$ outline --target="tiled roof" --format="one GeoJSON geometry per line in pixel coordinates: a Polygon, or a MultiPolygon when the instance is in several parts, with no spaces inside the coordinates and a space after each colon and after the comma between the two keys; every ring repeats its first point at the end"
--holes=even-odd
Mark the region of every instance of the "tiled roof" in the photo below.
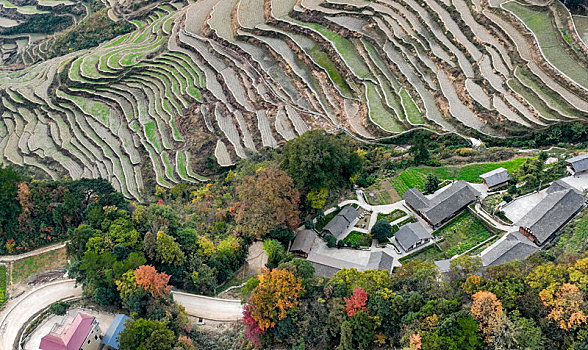
{"type": "Polygon", "coordinates": [[[315,241],[317,234],[314,230],[305,229],[298,232],[297,233],[295,238],[289,251],[301,251],[307,254],[309,253],[315,241]]]}
{"type": "Polygon", "coordinates": [[[446,189],[436,195],[431,199],[427,199],[417,189],[412,189],[406,192],[403,197],[408,204],[422,213],[431,223],[434,226],[442,222],[453,215],[473,201],[481,194],[465,181],[460,181],[455,182],[446,189]]]}
{"type": "Polygon", "coordinates": [[[501,167],[499,168],[481,175],[479,176],[484,179],[488,187],[492,187],[503,183],[509,180],[510,176],[506,168],[501,167]]]}
{"type": "Polygon", "coordinates": [[[537,246],[526,237],[518,232],[512,232],[505,235],[483,251],[480,255],[483,266],[493,266],[498,265],[515,260],[519,260],[522,261],[534,253],[541,249],[537,246]]]}
{"type": "Polygon", "coordinates": [[[587,170],[588,170],[588,153],[586,153],[566,160],[566,162],[570,163],[573,167],[576,172],[581,172],[587,170]]]}
{"type": "Polygon", "coordinates": [[[362,265],[352,262],[331,257],[326,255],[310,253],[307,260],[312,263],[315,268],[315,274],[328,277],[332,277],[336,272],[344,268],[348,268],[349,269],[354,268],[359,271],[372,270],[384,270],[391,272],[393,264],[393,257],[384,251],[377,251],[370,254],[367,265],[362,265]]]}
{"type": "Polygon", "coordinates": [[[40,350],[79,350],[93,327],[92,322],[94,321],[94,317],[82,313],[78,313],[70,324],[65,326],[66,328],[60,333],[56,333],[52,332],[42,338],[39,346],[40,350]]]}
{"type": "Polygon", "coordinates": [[[524,217],[520,219],[517,225],[529,230],[532,235],[536,238],[538,243],[542,244],[584,206],[584,196],[578,191],[574,189],[565,189],[549,193],[545,198],[529,211],[524,217]]]}
{"type": "Polygon", "coordinates": [[[357,210],[351,206],[346,206],[322,229],[328,232],[340,240],[341,235],[343,235],[353,221],[359,217],[357,210]]]}
{"type": "Polygon", "coordinates": [[[417,222],[418,223],[412,223],[402,226],[394,235],[397,242],[401,245],[404,250],[406,250],[416,243],[418,241],[423,239],[432,238],[431,234],[427,232],[425,228],[421,224],[417,222]]]}
{"type": "Polygon", "coordinates": [[[119,335],[125,328],[124,324],[127,319],[131,319],[127,315],[121,314],[117,314],[114,319],[112,323],[107,331],[104,336],[101,343],[102,344],[108,345],[115,349],[119,349],[119,335]]]}

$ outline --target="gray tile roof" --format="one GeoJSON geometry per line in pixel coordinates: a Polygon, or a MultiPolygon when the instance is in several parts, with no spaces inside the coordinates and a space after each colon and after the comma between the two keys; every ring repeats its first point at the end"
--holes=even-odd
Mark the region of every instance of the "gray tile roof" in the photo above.
{"type": "Polygon", "coordinates": [[[318,234],[313,230],[305,229],[304,230],[298,231],[290,249],[290,251],[299,251],[303,252],[307,254],[310,252],[313,245],[318,234]]]}
{"type": "Polygon", "coordinates": [[[369,259],[368,263],[363,270],[385,270],[391,272],[393,265],[394,260],[392,256],[387,253],[383,251],[379,251],[375,252],[372,252],[369,259]]]}
{"type": "Polygon", "coordinates": [[[344,268],[348,268],[349,269],[354,268],[359,271],[374,270],[384,270],[391,272],[393,265],[393,257],[384,251],[371,252],[367,265],[362,265],[320,254],[310,253],[308,256],[307,260],[312,263],[315,268],[315,274],[327,277],[331,277],[338,271],[344,268]]]}
{"type": "Polygon", "coordinates": [[[588,153],[571,158],[567,159],[566,162],[570,163],[573,167],[576,172],[580,172],[588,170],[588,153]]]}
{"type": "Polygon", "coordinates": [[[484,250],[480,255],[484,267],[489,266],[494,266],[515,260],[519,260],[522,261],[534,253],[540,250],[540,248],[519,232],[512,232],[505,235],[493,244],[484,250]]]}
{"type": "Polygon", "coordinates": [[[444,260],[434,261],[434,263],[440,271],[442,273],[446,273],[450,271],[450,259],[446,259],[444,260]]]}
{"type": "Polygon", "coordinates": [[[339,239],[344,234],[349,227],[351,223],[359,217],[357,210],[351,206],[346,206],[322,229],[339,239]]]}
{"type": "Polygon", "coordinates": [[[427,217],[433,226],[437,225],[455,214],[477,198],[481,194],[466,182],[461,180],[455,182],[446,189],[436,195],[432,199],[428,199],[422,195],[417,195],[421,192],[415,189],[411,189],[404,194],[403,198],[409,205],[418,210],[426,217],[427,217]]]}
{"type": "Polygon", "coordinates": [[[579,211],[584,206],[584,196],[578,191],[574,189],[566,189],[550,193],[540,202],[527,213],[524,217],[519,220],[516,225],[528,229],[537,240],[538,244],[543,244],[553,234],[579,211]]]}
{"type": "Polygon", "coordinates": [[[418,241],[423,239],[432,238],[431,234],[419,223],[412,223],[402,226],[395,234],[395,238],[397,242],[401,245],[404,250],[408,249],[418,241]]]}
{"type": "Polygon", "coordinates": [[[493,187],[508,181],[510,178],[510,176],[506,168],[501,167],[499,168],[481,175],[479,176],[483,179],[484,179],[488,187],[493,187]]]}
{"type": "Polygon", "coordinates": [[[554,182],[553,182],[547,190],[546,192],[549,194],[551,193],[560,191],[568,189],[573,189],[573,187],[567,183],[562,180],[558,180],[554,182]]]}

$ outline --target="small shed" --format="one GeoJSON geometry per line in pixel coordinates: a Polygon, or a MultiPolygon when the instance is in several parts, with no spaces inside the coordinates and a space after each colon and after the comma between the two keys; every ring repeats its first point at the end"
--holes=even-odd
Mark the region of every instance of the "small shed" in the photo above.
{"type": "Polygon", "coordinates": [[[313,230],[307,229],[303,229],[305,230],[298,231],[290,249],[290,251],[302,257],[307,258],[317,237],[317,233],[313,230]]]}
{"type": "Polygon", "coordinates": [[[510,179],[510,175],[507,169],[501,167],[494,170],[481,175],[479,176],[482,178],[484,183],[488,189],[494,189],[506,185],[510,179]]]}
{"type": "Polygon", "coordinates": [[[338,239],[341,239],[343,234],[348,230],[352,223],[353,223],[359,218],[359,214],[356,209],[351,206],[346,206],[322,229],[325,234],[330,234],[334,236],[338,239]]]}
{"type": "Polygon", "coordinates": [[[566,161],[568,164],[569,168],[574,175],[588,171],[588,153],[571,158],[567,159],[566,161]]]}
{"type": "Polygon", "coordinates": [[[418,222],[416,223],[412,223],[402,226],[395,234],[395,239],[399,244],[405,251],[409,251],[421,245],[428,243],[432,238],[431,234],[418,222]]]}

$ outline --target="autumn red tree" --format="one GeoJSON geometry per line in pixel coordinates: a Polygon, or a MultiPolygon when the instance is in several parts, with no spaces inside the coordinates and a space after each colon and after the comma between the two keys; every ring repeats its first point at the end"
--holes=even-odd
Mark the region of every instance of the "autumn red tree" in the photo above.
{"type": "Polygon", "coordinates": [[[241,202],[236,212],[236,220],[243,232],[256,237],[263,237],[273,230],[281,226],[294,229],[300,225],[299,212],[299,205],[300,195],[289,175],[283,171],[272,167],[264,169],[259,169],[255,175],[246,177],[239,188],[238,193],[241,202]]]}
{"type": "Polygon", "coordinates": [[[368,298],[368,294],[361,288],[355,287],[353,294],[348,298],[344,298],[346,305],[346,312],[349,317],[353,317],[358,311],[362,310],[367,312],[366,305],[368,298]]]}
{"type": "Polygon", "coordinates": [[[492,344],[494,338],[503,327],[504,325],[504,312],[502,304],[495,294],[487,291],[480,291],[472,295],[473,302],[471,308],[471,312],[479,323],[480,330],[484,336],[487,344],[492,344]]]}
{"type": "Polygon", "coordinates": [[[171,277],[171,276],[164,273],[158,273],[154,267],[150,265],[142,265],[136,269],[134,273],[136,284],[142,288],[150,292],[153,297],[156,298],[162,297],[166,294],[169,293],[170,287],[168,283],[171,277]]]}
{"type": "Polygon", "coordinates": [[[278,321],[284,319],[287,315],[288,310],[296,307],[299,303],[298,298],[303,289],[301,280],[295,277],[293,273],[287,270],[274,269],[259,276],[259,283],[252,292],[249,302],[251,306],[249,310],[251,317],[257,324],[262,331],[264,331],[275,326],[278,321]]]}
{"type": "Polygon", "coordinates": [[[565,283],[558,287],[551,286],[541,291],[539,294],[541,300],[544,305],[550,308],[549,318],[555,321],[562,330],[573,330],[588,322],[588,318],[582,309],[584,295],[575,284],[565,283]]]}

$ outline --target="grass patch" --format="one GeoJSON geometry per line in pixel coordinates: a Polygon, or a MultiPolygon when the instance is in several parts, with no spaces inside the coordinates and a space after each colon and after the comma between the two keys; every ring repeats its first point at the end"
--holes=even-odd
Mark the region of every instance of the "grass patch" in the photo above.
{"type": "Polygon", "coordinates": [[[508,170],[512,175],[529,157],[520,157],[509,161],[492,163],[482,163],[459,166],[431,167],[427,166],[415,168],[410,168],[403,171],[397,176],[391,179],[391,182],[398,194],[403,195],[409,188],[416,188],[422,191],[423,189],[427,174],[432,174],[443,180],[464,180],[469,182],[478,183],[482,182],[480,175],[498,168],[502,167],[508,170]]]}
{"type": "Polygon", "coordinates": [[[547,87],[540,81],[529,71],[517,67],[514,74],[523,84],[528,86],[547,104],[555,109],[559,112],[571,116],[579,116],[579,114],[571,104],[547,87]]]}
{"type": "Polygon", "coordinates": [[[30,276],[46,271],[64,268],[67,263],[66,248],[65,247],[58,249],[15,261],[13,265],[12,278],[13,283],[17,283],[25,281],[30,276]]]}
{"type": "Polygon", "coordinates": [[[434,232],[434,236],[442,236],[444,239],[440,246],[449,257],[459,254],[461,254],[475,246],[481,242],[491,237],[492,235],[486,228],[483,223],[472,214],[466,210],[453,219],[440,229],[434,232]]]}
{"type": "Polygon", "coordinates": [[[335,64],[324,51],[322,51],[319,45],[315,45],[312,49],[307,52],[316,63],[320,66],[326,70],[329,76],[337,86],[341,92],[344,96],[349,97],[353,96],[353,94],[345,79],[343,77],[335,64]]]}
{"type": "Polygon", "coordinates": [[[514,1],[501,5],[506,9],[511,11],[534,33],[537,38],[538,43],[547,60],[560,70],[582,86],[588,89],[588,70],[579,64],[566,50],[570,46],[561,39],[561,34],[552,22],[551,12],[544,10],[540,10],[532,7],[524,6],[514,1]]]}
{"type": "Polygon", "coordinates": [[[422,261],[422,262],[426,261],[431,262],[446,259],[445,254],[436,245],[432,244],[418,251],[399,259],[400,263],[406,263],[412,261],[422,261]]]}
{"type": "Polygon", "coordinates": [[[371,205],[385,205],[394,203],[400,201],[402,199],[387,178],[374,184],[368,188],[365,192],[367,193],[366,198],[367,202],[371,205]],[[370,196],[370,193],[374,193],[375,197],[370,196]]]}
{"type": "Polygon", "coordinates": [[[372,236],[368,234],[362,233],[357,231],[353,231],[347,235],[343,240],[344,243],[350,245],[359,244],[359,246],[371,246],[372,240],[372,236]]]}
{"type": "Polygon", "coordinates": [[[564,254],[573,254],[571,255],[579,254],[588,250],[588,209],[585,209],[563,229],[555,246],[551,250],[556,250],[555,253],[559,255],[564,254]]]}
{"type": "Polygon", "coordinates": [[[366,97],[369,108],[369,114],[372,121],[387,131],[394,132],[400,132],[404,129],[397,119],[396,115],[390,112],[385,106],[383,102],[383,99],[378,92],[374,84],[370,83],[365,83],[366,93],[366,97]]]}
{"type": "Polygon", "coordinates": [[[3,305],[6,300],[6,296],[7,276],[7,270],[5,266],[0,266],[0,307],[3,305]]]}
{"type": "Polygon", "coordinates": [[[384,214],[380,213],[378,215],[377,220],[379,220],[383,219],[389,222],[393,222],[407,215],[407,213],[400,209],[395,209],[395,210],[388,214],[384,214]]]}
{"type": "Polygon", "coordinates": [[[468,255],[472,255],[471,256],[479,254],[484,250],[495,242],[502,236],[498,235],[495,235],[497,236],[493,236],[489,241],[475,249],[469,252],[468,255]]]}
{"type": "Polygon", "coordinates": [[[412,124],[424,124],[425,122],[423,116],[421,112],[412,98],[404,88],[400,90],[400,95],[402,99],[402,103],[408,119],[412,124]]]}

